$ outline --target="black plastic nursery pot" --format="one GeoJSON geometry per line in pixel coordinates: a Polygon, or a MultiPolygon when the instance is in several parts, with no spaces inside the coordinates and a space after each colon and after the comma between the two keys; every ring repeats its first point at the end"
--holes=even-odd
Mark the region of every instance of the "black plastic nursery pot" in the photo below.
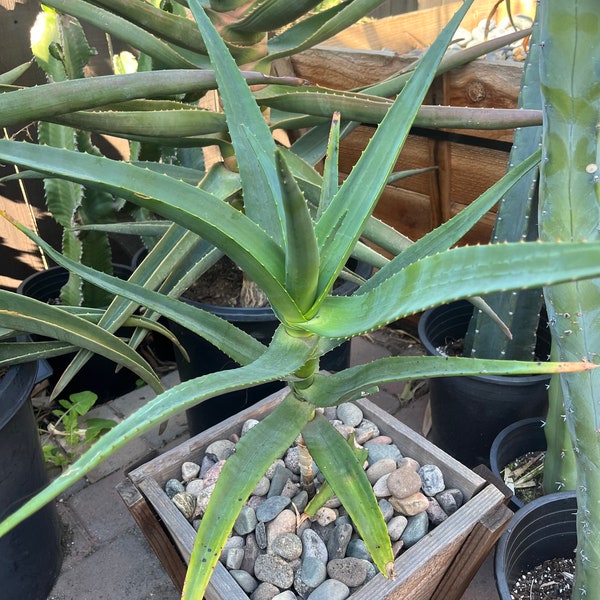
{"type": "MultiPolygon", "coordinates": [[[[115,363],[99,355],[93,355],[86,364],[73,378],[60,396],[67,398],[70,394],[85,391],[91,391],[98,395],[97,404],[103,403],[118,397],[135,389],[137,376],[127,369],[120,369],[117,373],[115,363]]],[[[46,270],[35,273],[22,281],[17,290],[21,294],[45,302],[51,301],[59,296],[60,290],[68,279],[68,272],[62,267],[52,267],[46,270]]],[[[54,373],[50,378],[50,383],[53,387],[76,354],[72,353],[48,359],[54,373]]],[[[115,264],[113,267],[115,276],[125,279],[131,275],[132,270],[129,266],[115,264]]]]}
{"type": "MultiPolygon", "coordinates": [[[[490,451],[490,468],[496,476],[502,479],[502,471],[506,466],[519,457],[531,452],[545,451],[547,447],[546,436],[543,428],[544,420],[538,417],[534,417],[515,422],[502,430],[493,441],[490,451]]],[[[510,508],[516,511],[525,505],[517,496],[512,496],[510,508]]]]}
{"type": "MultiPolygon", "coordinates": [[[[283,387],[283,382],[272,382],[218,396],[189,409],[186,413],[190,434],[195,435],[252,405],[283,387]]],[[[181,381],[186,381],[213,372],[235,368],[239,365],[206,340],[175,323],[169,321],[169,328],[189,354],[190,361],[186,361],[179,351],[175,349],[176,361],[181,381]]],[[[185,299],[185,301],[225,319],[263,343],[268,345],[279,323],[270,307],[256,308],[246,308],[219,306],[185,299]]],[[[331,371],[339,371],[349,366],[350,356],[350,342],[345,342],[332,350],[322,358],[320,368],[331,371]]],[[[372,267],[364,262],[349,266],[358,274],[364,278],[370,277],[372,267]]],[[[354,284],[346,281],[335,288],[335,295],[349,295],[358,287],[354,284]]]]}
{"type": "MultiPolygon", "coordinates": [[[[38,370],[37,361],[10,367],[0,381],[0,520],[7,517],[47,484],[48,480],[35,418],[30,400],[30,396],[38,370]]],[[[0,539],[0,597],[4,600],[46,600],[58,576],[62,562],[60,523],[55,504],[50,503],[0,539]]]]}
{"type": "Polygon", "coordinates": [[[532,501],[518,511],[513,518],[497,544],[494,563],[496,584],[501,600],[511,600],[511,590],[521,574],[526,573],[547,560],[558,558],[572,558],[577,545],[576,521],[577,502],[575,492],[560,492],[543,496],[532,501]]]}
{"type": "MultiPolygon", "coordinates": [[[[467,466],[472,467],[482,464],[488,464],[490,449],[496,435],[505,427],[521,419],[546,415],[548,402],[547,387],[550,379],[548,375],[525,376],[498,376],[482,375],[434,378],[430,379],[429,386],[432,428],[429,437],[435,444],[467,466]]],[[[465,300],[430,309],[424,313],[419,322],[418,329],[420,339],[429,355],[442,355],[442,349],[450,342],[463,340],[473,309],[472,304],[465,300]]]]}

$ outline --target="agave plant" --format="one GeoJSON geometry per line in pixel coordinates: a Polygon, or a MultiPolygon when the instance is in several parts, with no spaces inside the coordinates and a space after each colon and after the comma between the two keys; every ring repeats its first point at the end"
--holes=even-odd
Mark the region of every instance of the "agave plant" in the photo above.
{"type": "MultiPolygon", "coordinates": [[[[170,270],[164,258],[141,265],[127,283],[77,263],[57,253],[31,232],[26,232],[49,252],[54,260],[118,296],[96,325],[79,315],[33,301],[25,303],[10,292],[0,293],[0,327],[37,332],[104,354],[133,369],[159,390],[159,381],[126,343],[108,334],[105,327],[124,318],[139,305],[165,315],[209,339],[242,366],[235,370],[207,375],[169,389],[109,432],[51,485],[0,524],[1,535],[55,497],[125,443],[176,414],[215,395],[273,380],[287,380],[290,393],[273,413],[245,435],[225,467],[200,528],[189,567],[183,598],[201,598],[220,552],[242,506],[266,468],[302,433],[306,446],[353,519],[380,571],[390,575],[393,561],[389,537],[370,484],[350,447],[321,415],[319,409],[344,402],[384,382],[422,377],[489,373],[504,374],[577,371],[595,368],[590,361],[568,363],[428,357],[398,357],[383,359],[329,376],[318,373],[319,357],[344,340],[426,308],[455,299],[517,287],[532,287],[600,276],[600,245],[593,243],[508,244],[449,249],[517,180],[539,164],[540,152],[534,153],[458,216],[387,261],[380,257],[380,270],[350,297],[333,297],[330,290],[364,231],[374,226],[370,218],[453,33],[472,2],[467,0],[419,63],[394,103],[386,103],[374,136],[344,184],[338,185],[336,156],[340,125],[340,115],[334,115],[323,177],[292,151],[277,147],[255,97],[200,1],[191,0],[190,6],[209,57],[223,103],[227,129],[236,156],[239,176],[232,179],[218,165],[196,186],[168,173],[121,161],[15,141],[0,140],[0,159],[38,172],[111,192],[174,223],[164,238],[178,241],[189,232],[231,257],[265,292],[281,324],[268,348],[221,319],[153,290],[170,270]],[[240,188],[243,195],[243,212],[236,201],[228,202],[240,188]]],[[[0,361],[30,360],[35,349],[0,343],[0,361]]],[[[199,80],[191,81],[171,87],[171,93],[197,92],[199,80]]],[[[141,78],[120,79],[120,97],[141,92],[123,86],[141,78]]],[[[0,96],[0,112],[18,96],[31,90],[0,96]]],[[[83,87],[92,94],[103,86],[93,79],[83,87]]],[[[346,96],[329,94],[331,104],[344,105],[346,96]]],[[[32,114],[22,102],[21,120],[32,114]]],[[[174,73],[157,73],[167,80],[174,73]]]]}

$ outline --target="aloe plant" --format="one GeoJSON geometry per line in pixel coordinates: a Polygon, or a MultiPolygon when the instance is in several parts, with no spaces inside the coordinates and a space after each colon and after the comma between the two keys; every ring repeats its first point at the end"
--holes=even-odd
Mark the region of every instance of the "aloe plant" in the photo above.
{"type": "MultiPolygon", "coordinates": [[[[335,158],[340,116],[335,114],[323,177],[294,153],[276,146],[257,101],[199,0],[189,2],[210,59],[223,104],[228,131],[240,171],[233,181],[220,167],[208,173],[198,186],[189,184],[175,173],[62,149],[0,139],[0,159],[52,176],[110,192],[174,222],[163,239],[176,239],[176,254],[190,251],[181,241],[186,235],[199,236],[232,258],[264,290],[281,324],[268,348],[222,320],[154,290],[168,276],[169,262],[143,263],[127,283],[66,258],[17,223],[60,264],[119,296],[98,320],[58,307],[22,301],[9,292],[0,292],[0,326],[8,330],[39,331],[59,341],[45,344],[73,343],[126,364],[159,389],[158,381],[128,345],[104,331],[107,325],[125,318],[139,305],[165,315],[209,339],[242,366],[234,370],[207,375],[169,389],[114,428],[44,490],[0,524],[0,536],[48,502],[124,444],[172,416],[215,395],[273,380],[287,380],[290,391],[281,405],[242,439],[234,455],[228,460],[201,525],[189,567],[183,598],[201,598],[225,541],[243,503],[268,465],[302,432],[307,447],[356,524],[379,569],[387,576],[393,572],[390,540],[375,498],[355,453],[318,414],[320,408],[344,402],[385,382],[420,377],[490,373],[505,374],[578,371],[595,368],[590,361],[564,363],[431,357],[398,357],[382,359],[328,376],[318,373],[319,357],[340,342],[438,303],[509,288],[534,287],[600,276],[600,245],[593,243],[508,244],[448,249],[514,184],[538,164],[540,152],[532,154],[461,214],[387,261],[380,256],[380,270],[351,297],[332,297],[331,289],[364,230],[373,227],[371,215],[454,31],[472,2],[467,0],[421,61],[395,101],[389,104],[371,141],[345,182],[338,188],[335,158]],[[238,183],[243,195],[243,212],[235,200],[238,183]]],[[[0,363],[31,359],[36,347],[19,347],[7,342],[0,344],[0,363]]],[[[0,115],[12,103],[13,116],[19,116],[13,95],[33,93],[25,90],[0,96],[0,115]]],[[[123,82],[143,81],[149,74],[123,79],[117,93],[128,94],[123,82]]],[[[390,248],[404,246],[388,230],[390,248]]],[[[91,90],[96,81],[76,82],[82,90],[91,90]]],[[[198,90],[198,81],[185,81],[189,91],[198,90]]],[[[32,113],[24,102],[20,115],[32,113]]]]}

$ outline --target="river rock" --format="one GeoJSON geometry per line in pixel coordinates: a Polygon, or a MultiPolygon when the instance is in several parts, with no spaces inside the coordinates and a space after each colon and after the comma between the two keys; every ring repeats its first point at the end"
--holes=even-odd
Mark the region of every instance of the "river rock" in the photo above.
{"type": "Polygon", "coordinates": [[[358,558],[366,560],[370,560],[371,557],[363,540],[359,538],[352,538],[347,546],[346,555],[347,556],[358,558]]]}
{"type": "Polygon", "coordinates": [[[292,568],[285,560],[278,556],[273,554],[264,554],[258,556],[255,563],[254,574],[259,581],[269,583],[281,589],[286,589],[292,586],[294,579],[294,574],[292,568]]]}
{"type": "Polygon", "coordinates": [[[385,475],[387,475],[396,470],[397,466],[395,460],[391,458],[384,458],[374,463],[366,469],[366,474],[369,481],[372,485],[379,479],[385,475]]]}
{"type": "Polygon", "coordinates": [[[332,580],[340,581],[351,588],[356,587],[363,584],[366,578],[367,572],[364,560],[352,557],[330,560],[327,565],[327,573],[332,580]]]}
{"type": "Polygon", "coordinates": [[[436,495],[436,499],[446,514],[449,515],[453,514],[463,503],[463,493],[459,490],[455,488],[449,488],[436,495]]]}
{"type": "Polygon", "coordinates": [[[206,449],[205,454],[210,456],[211,454],[217,461],[221,461],[226,459],[234,453],[235,449],[235,444],[229,440],[222,439],[212,442],[206,449]]]}
{"type": "Polygon", "coordinates": [[[251,594],[255,591],[259,584],[257,580],[249,573],[243,570],[238,569],[236,570],[234,569],[229,571],[230,574],[246,594],[251,594]]]}
{"type": "Polygon", "coordinates": [[[254,565],[257,557],[261,552],[261,551],[257,544],[255,534],[248,534],[245,540],[244,553],[244,557],[241,565],[241,569],[246,571],[249,573],[253,573],[254,569],[254,565]]]}
{"type": "Polygon", "coordinates": [[[266,476],[263,476],[258,482],[252,492],[253,497],[254,495],[259,497],[266,496],[269,490],[271,482],[266,476]]]}
{"type": "Polygon", "coordinates": [[[200,479],[193,479],[189,481],[185,487],[185,491],[194,495],[199,496],[204,488],[205,487],[204,480],[200,479]]]}
{"type": "Polygon", "coordinates": [[[391,494],[388,484],[389,477],[391,476],[391,473],[387,473],[379,478],[373,485],[373,492],[376,498],[388,498],[391,494]]]}
{"type": "Polygon", "coordinates": [[[448,518],[448,516],[435,498],[429,498],[429,506],[426,510],[428,517],[430,522],[434,527],[440,524],[448,518]]]}
{"type": "Polygon", "coordinates": [[[428,533],[428,518],[426,513],[423,512],[408,518],[408,523],[402,535],[401,540],[406,548],[413,545],[428,533]]]}
{"type": "Polygon", "coordinates": [[[394,509],[390,502],[386,498],[381,498],[378,502],[379,507],[383,517],[386,523],[394,516],[394,509]]]}
{"type": "Polygon", "coordinates": [[[402,515],[399,515],[392,518],[387,524],[387,528],[389,536],[392,542],[398,541],[401,537],[408,523],[408,521],[406,517],[402,515]]]}
{"type": "Polygon", "coordinates": [[[351,524],[343,522],[338,524],[337,522],[328,540],[327,545],[328,556],[330,560],[342,558],[346,555],[346,550],[353,533],[353,528],[351,524]]]}
{"type": "Polygon", "coordinates": [[[182,480],[185,482],[189,482],[193,479],[197,478],[200,471],[200,465],[194,462],[187,461],[182,464],[181,469],[182,480]]]}
{"type": "Polygon", "coordinates": [[[296,600],[296,595],[290,590],[286,590],[282,592],[273,597],[272,600],[296,600]]]}
{"type": "Polygon", "coordinates": [[[319,536],[316,532],[311,529],[306,529],[302,534],[303,551],[302,556],[303,559],[310,556],[316,558],[325,564],[326,564],[328,559],[327,548],[324,541],[319,536]]]}
{"type": "Polygon", "coordinates": [[[372,422],[364,418],[360,425],[355,430],[355,440],[358,444],[362,445],[371,439],[378,436],[380,432],[379,428],[372,422]]]}
{"type": "Polygon", "coordinates": [[[179,480],[175,479],[169,479],[166,483],[164,488],[167,495],[171,500],[177,494],[185,492],[186,490],[183,484],[179,480]]]}
{"type": "Polygon", "coordinates": [[[270,488],[268,494],[269,498],[273,496],[279,496],[283,490],[287,481],[293,476],[292,472],[282,463],[277,465],[272,476],[270,488]]]}
{"type": "Polygon", "coordinates": [[[307,506],[309,498],[307,493],[305,490],[301,490],[296,496],[292,498],[292,503],[296,508],[297,512],[301,514],[307,506]]]}
{"type": "Polygon", "coordinates": [[[233,529],[239,535],[246,535],[252,532],[256,527],[258,521],[255,510],[248,505],[244,505],[241,510],[235,522],[233,529]]]}
{"type": "Polygon", "coordinates": [[[289,469],[293,474],[300,475],[300,446],[291,446],[287,451],[284,458],[284,463],[287,469],[289,469]]]}
{"type": "Polygon", "coordinates": [[[256,510],[256,516],[259,521],[268,522],[274,519],[291,503],[291,498],[278,495],[274,495],[267,498],[256,510]]]}
{"type": "Polygon", "coordinates": [[[186,519],[191,520],[194,516],[197,500],[196,496],[187,492],[182,492],[174,495],[172,499],[173,502],[182,513],[186,519]]]}
{"type": "Polygon", "coordinates": [[[426,511],[429,505],[429,500],[422,492],[418,492],[412,495],[402,498],[398,498],[391,496],[389,500],[396,511],[402,515],[409,516],[413,516],[419,513],[426,511]]]}
{"type": "Polygon", "coordinates": [[[241,431],[241,436],[242,436],[259,423],[259,421],[255,419],[248,419],[243,423],[241,431]]]}
{"type": "Polygon", "coordinates": [[[428,496],[434,496],[445,489],[444,477],[440,468],[435,465],[429,464],[421,466],[418,472],[422,482],[422,492],[428,496]]]}
{"type": "Polygon", "coordinates": [[[272,600],[281,590],[272,584],[267,582],[261,582],[251,596],[251,600],[272,600]]]}
{"type": "Polygon", "coordinates": [[[388,444],[376,442],[375,440],[371,440],[363,446],[369,451],[368,460],[368,464],[371,465],[380,460],[386,458],[391,458],[396,461],[402,456],[400,451],[395,444],[388,444]]]}
{"type": "Polygon", "coordinates": [[[293,533],[286,532],[278,535],[274,538],[270,545],[270,550],[275,554],[288,561],[291,561],[300,557],[302,553],[302,542],[300,538],[293,533]]]}
{"type": "Polygon", "coordinates": [[[391,495],[397,499],[405,498],[413,495],[421,490],[421,479],[418,473],[410,468],[399,468],[391,473],[390,474],[387,481],[387,485],[391,495]]]}
{"type": "Polygon", "coordinates": [[[266,525],[267,544],[267,548],[270,548],[273,541],[276,537],[284,533],[296,533],[296,515],[293,510],[285,509],[274,519],[266,525]]]}
{"type": "Polygon", "coordinates": [[[333,579],[329,579],[325,581],[308,596],[307,600],[346,600],[350,594],[350,589],[342,582],[333,579]]]}
{"type": "Polygon", "coordinates": [[[308,556],[302,561],[302,565],[300,571],[300,577],[305,586],[313,589],[319,586],[327,578],[327,567],[322,561],[314,557],[308,556]]]}
{"type": "Polygon", "coordinates": [[[346,425],[348,425],[354,428],[359,426],[363,419],[363,412],[358,406],[352,403],[343,403],[337,406],[337,417],[346,425]]]}
{"type": "Polygon", "coordinates": [[[233,548],[229,549],[225,563],[226,568],[230,570],[235,570],[240,569],[244,558],[244,548],[233,548]]]}

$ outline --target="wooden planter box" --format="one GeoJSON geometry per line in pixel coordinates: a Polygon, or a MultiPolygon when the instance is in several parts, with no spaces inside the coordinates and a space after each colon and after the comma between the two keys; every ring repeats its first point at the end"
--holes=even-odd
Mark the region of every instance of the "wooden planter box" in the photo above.
{"type": "MultiPolygon", "coordinates": [[[[464,505],[414,546],[403,552],[395,562],[396,579],[392,582],[379,574],[359,591],[350,596],[352,600],[399,599],[424,600],[458,600],[512,516],[512,512],[505,506],[503,493],[369,401],[361,399],[358,403],[367,418],[371,420],[398,445],[403,454],[414,458],[422,464],[433,463],[442,469],[448,487],[458,487],[466,497],[464,505]]],[[[118,489],[127,506],[175,584],[181,588],[185,571],[184,561],[188,563],[196,532],[163,491],[164,484],[171,478],[179,478],[181,464],[185,461],[200,461],[207,446],[214,441],[240,432],[242,424],[248,418],[263,419],[281,400],[284,393],[278,392],[258,404],[189,440],[131,472],[118,489]]],[[[222,564],[218,563],[205,597],[209,600],[249,600],[247,596],[229,574],[222,564]]]]}
{"type": "MultiPolygon", "coordinates": [[[[424,129],[412,132],[394,170],[402,170],[436,166],[437,170],[397,182],[387,187],[379,203],[375,214],[412,239],[417,239],[447,220],[475,199],[505,174],[512,138],[512,130],[478,132],[466,130],[430,131],[424,129]]],[[[463,2],[455,2],[438,7],[412,12],[354,25],[321,46],[305,51],[291,58],[292,71],[314,84],[340,89],[350,89],[369,85],[393,75],[413,62],[417,56],[408,54],[411,50],[427,48],[463,2]]],[[[480,59],[464,67],[447,72],[435,80],[427,100],[429,104],[494,108],[514,108],[517,104],[523,64],[516,61],[501,61],[480,59]]],[[[340,174],[345,177],[364,149],[374,129],[360,126],[340,146],[340,174]]],[[[463,23],[470,30],[488,16],[497,0],[476,0],[463,23]]],[[[488,243],[495,216],[491,212],[463,239],[465,243],[488,243]]],[[[530,10],[532,1],[511,1],[512,14],[530,10]]],[[[497,14],[497,21],[505,15],[497,14]]]]}

